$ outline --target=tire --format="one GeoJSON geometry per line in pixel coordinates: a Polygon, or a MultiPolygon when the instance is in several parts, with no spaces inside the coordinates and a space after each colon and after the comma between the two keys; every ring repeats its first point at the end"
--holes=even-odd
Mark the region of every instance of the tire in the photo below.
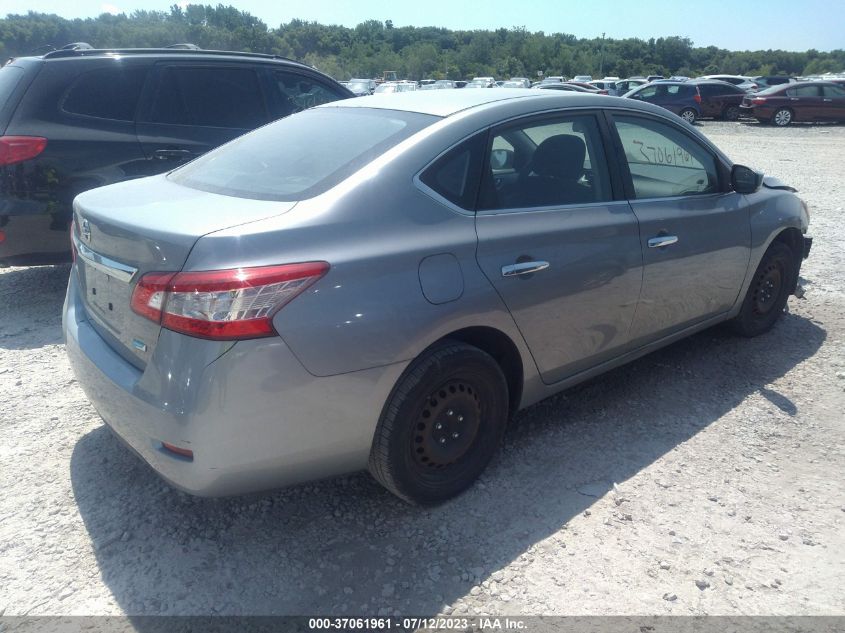
{"type": "Polygon", "coordinates": [[[793,115],[792,111],[788,108],[779,108],[774,114],[771,119],[771,123],[779,127],[786,127],[791,123],[793,119],[793,115]]]}
{"type": "Polygon", "coordinates": [[[722,119],[726,121],[738,121],[740,114],[740,110],[738,106],[734,105],[729,105],[723,110],[722,115],[722,119]]]}
{"type": "Polygon", "coordinates": [[[508,419],[508,386],[501,369],[493,358],[477,348],[458,342],[448,341],[427,352],[412,363],[395,386],[385,406],[376,430],[369,458],[369,470],[376,480],[395,495],[412,504],[431,505],[447,500],[468,488],[487,466],[500,444],[508,419]]]}
{"type": "Polygon", "coordinates": [[[795,261],[793,251],[782,242],[774,242],[765,253],[755,272],[739,313],[729,324],[735,333],[747,337],[753,337],[764,333],[771,329],[783,312],[795,277],[795,261]]]}
{"type": "Polygon", "coordinates": [[[680,117],[692,125],[696,121],[697,115],[696,111],[692,108],[684,108],[679,114],[680,117]]]}

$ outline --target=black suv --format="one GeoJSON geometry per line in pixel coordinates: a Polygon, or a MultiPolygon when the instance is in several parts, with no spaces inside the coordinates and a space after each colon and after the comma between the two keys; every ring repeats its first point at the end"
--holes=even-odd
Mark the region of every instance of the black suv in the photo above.
{"type": "Polygon", "coordinates": [[[326,75],[303,64],[276,56],[183,48],[99,50],[84,46],[37,56],[13,59],[0,69],[0,264],[45,264],[70,260],[68,236],[72,201],[81,191],[116,182],[165,172],[245,132],[308,107],[353,96],[351,92],[326,75]]]}

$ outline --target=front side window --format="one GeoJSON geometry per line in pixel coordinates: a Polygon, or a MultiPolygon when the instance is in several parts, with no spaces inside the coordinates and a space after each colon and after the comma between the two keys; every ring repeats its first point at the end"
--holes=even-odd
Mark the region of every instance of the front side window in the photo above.
{"type": "Polygon", "coordinates": [[[276,117],[283,117],[315,106],[345,98],[345,94],[338,90],[333,90],[322,84],[308,77],[285,71],[274,71],[272,75],[275,86],[277,86],[280,105],[276,113],[276,117]]]}
{"type": "Polygon", "coordinates": [[[136,109],[147,73],[147,68],[118,66],[113,68],[102,68],[85,73],[78,78],[69,89],[61,106],[66,113],[112,120],[125,121],[133,121],[136,109]]]}
{"type": "Polygon", "coordinates": [[[239,129],[252,129],[266,123],[268,119],[256,71],[250,68],[202,66],[204,67],[170,66],[162,69],[159,83],[149,116],[149,122],[156,123],[239,129]]]}
{"type": "Polygon", "coordinates": [[[167,178],[188,187],[219,194],[250,199],[291,201],[304,200],[326,191],[357,171],[389,149],[439,119],[433,116],[399,111],[358,108],[315,108],[286,117],[234,140],[173,171],[167,178]]]}
{"type": "Polygon", "coordinates": [[[636,93],[636,96],[642,99],[646,100],[653,99],[657,96],[658,90],[656,86],[652,86],[645,88],[636,93]]]}
{"type": "Polygon", "coordinates": [[[673,126],[649,119],[614,115],[614,119],[632,181],[636,199],[654,198],[715,193],[719,191],[719,181],[715,157],[706,149],[673,126]]]}
{"type": "Polygon", "coordinates": [[[589,114],[548,119],[510,126],[494,133],[492,141],[488,146],[478,206],[483,209],[519,209],[550,206],[581,205],[612,200],[612,189],[598,125],[595,118],[589,114]]]}

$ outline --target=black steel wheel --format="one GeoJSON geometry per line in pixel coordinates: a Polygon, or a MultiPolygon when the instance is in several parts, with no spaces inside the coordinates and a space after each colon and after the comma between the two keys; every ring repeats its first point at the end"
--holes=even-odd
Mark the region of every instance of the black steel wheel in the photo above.
{"type": "Polygon", "coordinates": [[[736,333],[749,337],[756,336],[770,330],[783,312],[794,281],[795,273],[794,255],[789,247],[780,242],[775,242],[769,247],[759,264],[746,294],[739,314],[730,323],[736,333]]]}
{"type": "Polygon", "coordinates": [[[389,490],[408,502],[425,505],[438,503],[458,494],[470,486],[491,460],[501,440],[508,418],[508,387],[500,368],[492,357],[477,348],[458,342],[446,342],[425,353],[410,366],[399,380],[386,404],[375,434],[369,462],[369,470],[377,480],[389,490]]]}

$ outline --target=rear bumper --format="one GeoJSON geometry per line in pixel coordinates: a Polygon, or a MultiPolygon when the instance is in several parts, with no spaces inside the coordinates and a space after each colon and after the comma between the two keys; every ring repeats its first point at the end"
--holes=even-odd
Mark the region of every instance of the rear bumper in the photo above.
{"type": "Polygon", "coordinates": [[[749,106],[740,104],[740,112],[742,116],[767,120],[771,119],[775,110],[768,106],[749,106]]]}
{"type": "Polygon", "coordinates": [[[167,481],[187,492],[204,496],[222,496],[268,489],[366,468],[374,431],[384,402],[405,364],[400,364],[319,379],[307,372],[279,337],[238,342],[204,366],[187,367],[173,363],[178,356],[205,357],[190,348],[217,344],[163,330],[150,362],[142,372],[113,351],[90,325],[77,289],[75,267],[71,273],[63,318],[67,352],[78,381],[102,418],[133,450],[167,481]],[[162,441],[193,451],[193,460],[180,457],[163,448],[162,441]]]}

